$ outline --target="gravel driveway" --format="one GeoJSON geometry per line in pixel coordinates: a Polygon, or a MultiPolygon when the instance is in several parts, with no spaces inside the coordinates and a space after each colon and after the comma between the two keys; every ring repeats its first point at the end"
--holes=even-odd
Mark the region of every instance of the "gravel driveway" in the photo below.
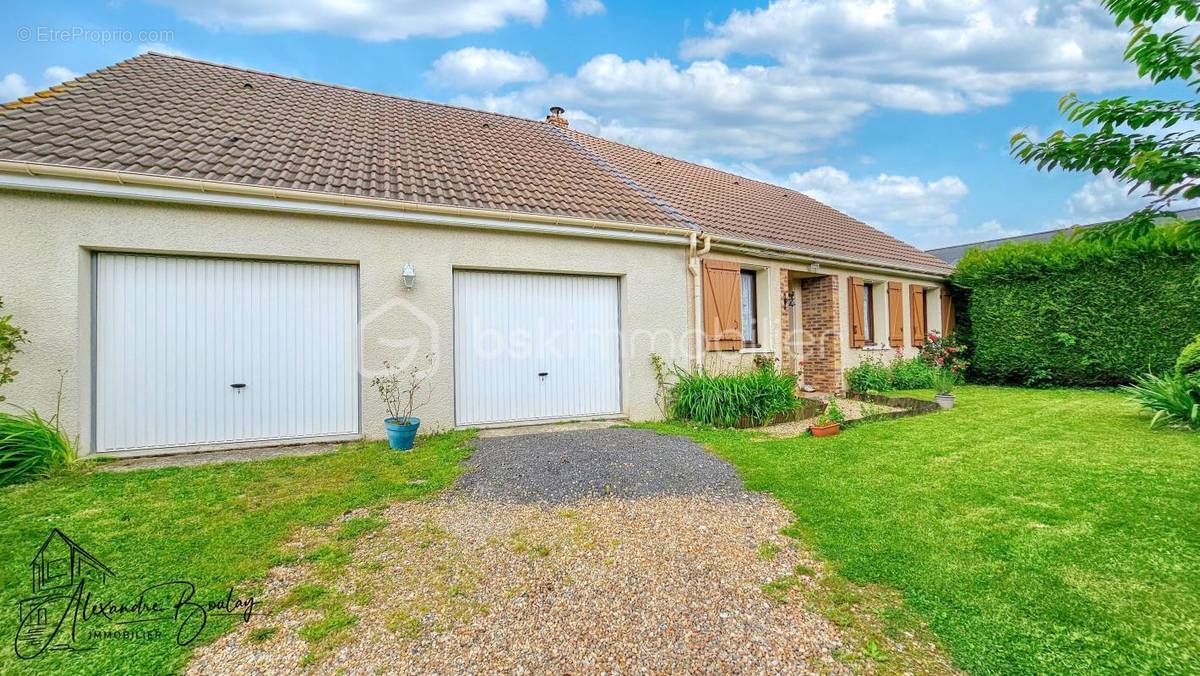
{"type": "MultiPolygon", "coordinates": [[[[454,488],[432,502],[397,504],[374,516],[382,526],[357,538],[347,562],[331,569],[316,565],[274,569],[267,582],[267,597],[282,598],[296,589],[329,588],[323,602],[291,604],[273,615],[257,618],[194,654],[189,673],[291,673],[306,666],[320,673],[607,672],[669,672],[841,673],[875,670],[865,644],[819,614],[813,600],[826,575],[821,565],[781,532],[795,517],[775,500],[746,492],[732,468],[690,441],[630,428],[478,439],[470,470],[454,488]],[[328,633],[331,616],[341,623],[328,633]]],[[[927,642],[885,644],[894,671],[951,671],[944,659],[927,642]]],[[[301,535],[295,546],[300,557],[338,543],[339,523],[301,535]]]]}
{"type": "Polygon", "coordinates": [[[461,478],[456,489],[470,499],[563,504],[586,498],[609,497],[630,499],[661,495],[707,495],[738,499],[747,495],[733,467],[686,439],[659,435],[650,430],[614,428],[609,429],[548,433],[524,436],[478,439],[469,464],[473,470],[461,478]]]}

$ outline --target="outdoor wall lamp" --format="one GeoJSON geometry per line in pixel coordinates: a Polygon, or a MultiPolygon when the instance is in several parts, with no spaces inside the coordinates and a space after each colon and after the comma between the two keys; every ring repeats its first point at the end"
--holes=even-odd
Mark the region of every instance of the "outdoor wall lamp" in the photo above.
{"type": "Polygon", "coordinates": [[[413,289],[415,282],[415,269],[410,263],[406,263],[403,268],[402,275],[403,286],[407,289],[413,289]]]}
{"type": "Polygon", "coordinates": [[[782,294],[782,300],[784,308],[794,308],[796,303],[794,290],[789,289],[782,294]]]}

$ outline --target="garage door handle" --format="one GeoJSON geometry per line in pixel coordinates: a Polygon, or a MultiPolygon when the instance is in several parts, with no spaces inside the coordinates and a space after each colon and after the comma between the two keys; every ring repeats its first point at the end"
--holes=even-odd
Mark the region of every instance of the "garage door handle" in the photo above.
{"type": "Polygon", "coordinates": [[[230,385],[232,388],[240,390],[246,387],[246,383],[235,383],[230,385]]]}
{"type": "Polygon", "coordinates": [[[544,377],[548,376],[548,372],[539,372],[538,375],[540,377],[544,377]]]}

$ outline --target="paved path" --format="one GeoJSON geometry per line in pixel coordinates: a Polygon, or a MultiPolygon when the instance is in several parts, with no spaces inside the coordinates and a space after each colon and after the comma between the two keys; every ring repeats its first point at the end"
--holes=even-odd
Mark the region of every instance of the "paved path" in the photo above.
{"type": "Polygon", "coordinates": [[[278,457],[305,456],[334,452],[343,446],[343,443],[315,443],[311,444],[290,445],[210,451],[125,458],[95,464],[96,471],[113,472],[125,472],[138,470],[174,467],[183,467],[259,460],[278,457]]]}
{"type": "MultiPolygon", "coordinates": [[[[429,502],[396,504],[382,513],[387,525],[358,539],[347,568],[322,580],[320,570],[276,569],[267,583],[268,594],[279,597],[299,583],[334,585],[356,623],[333,639],[310,643],[302,637],[323,618],[321,610],[290,609],[268,618],[260,618],[198,651],[188,670],[193,673],[291,673],[307,662],[319,673],[439,673],[532,671],[537,673],[666,672],[842,673],[861,670],[871,662],[844,658],[863,650],[816,611],[809,599],[823,577],[822,565],[780,532],[794,516],[774,500],[746,492],[732,468],[689,440],[631,428],[478,439],[470,470],[452,490],[429,502]],[[255,642],[255,629],[272,637],[255,642]]],[[[335,526],[301,536],[304,552],[334,540],[335,526]]],[[[909,654],[929,648],[902,646],[909,654]]]]}

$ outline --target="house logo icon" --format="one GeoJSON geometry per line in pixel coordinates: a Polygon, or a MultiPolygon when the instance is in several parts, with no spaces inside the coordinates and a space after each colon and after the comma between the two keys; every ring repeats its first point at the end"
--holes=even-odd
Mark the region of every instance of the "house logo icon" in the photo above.
{"type": "Polygon", "coordinates": [[[89,586],[102,585],[111,577],[115,577],[114,571],[57,528],[54,528],[38,549],[30,563],[30,569],[32,596],[19,601],[20,625],[14,646],[18,656],[35,656],[47,650],[74,650],[74,628],[64,632],[60,630],[68,608],[86,581],[89,586]]]}

